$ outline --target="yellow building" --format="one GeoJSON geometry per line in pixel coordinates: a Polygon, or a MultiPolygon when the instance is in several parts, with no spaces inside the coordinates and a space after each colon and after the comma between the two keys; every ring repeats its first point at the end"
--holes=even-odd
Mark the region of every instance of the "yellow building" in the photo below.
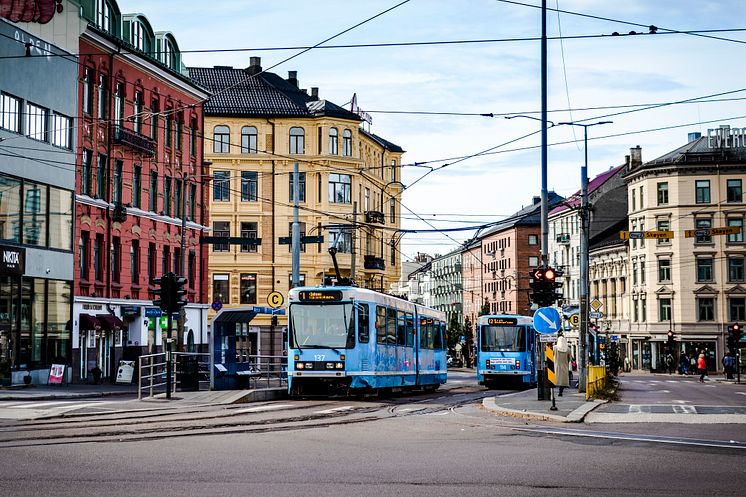
{"type": "MultiPolygon", "coordinates": [[[[228,307],[267,306],[267,296],[275,290],[287,296],[292,280],[291,228],[293,220],[293,170],[296,162],[299,168],[299,216],[301,237],[323,237],[323,242],[307,240],[301,245],[300,283],[310,285],[321,284],[326,276],[334,276],[334,265],[327,248],[336,241],[338,263],[342,277],[352,277],[362,288],[385,289],[399,277],[400,200],[403,186],[400,182],[402,148],[360,128],[360,116],[318,97],[318,89],[312,88],[311,95],[299,88],[296,73],[292,70],[287,81],[275,74],[262,71],[259,57],[252,57],[250,66],[244,70],[221,66],[211,68],[189,68],[190,76],[214,94],[205,105],[205,160],[211,161],[210,236],[254,239],[254,245],[214,242],[209,253],[210,298],[228,307]]],[[[270,316],[260,314],[243,330],[245,353],[275,355],[282,352],[282,333],[272,332],[270,316]]],[[[280,316],[278,326],[284,326],[284,316],[280,316]]]]}

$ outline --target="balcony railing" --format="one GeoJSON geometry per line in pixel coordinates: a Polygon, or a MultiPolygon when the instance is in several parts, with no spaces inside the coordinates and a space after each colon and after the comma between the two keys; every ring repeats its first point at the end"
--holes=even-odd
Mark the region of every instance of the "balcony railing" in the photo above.
{"type": "Polygon", "coordinates": [[[120,126],[115,125],[113,128],[114,143],[125,145],[147,154],[151,156],[155,156],[156,144],[152,139],[144,135],[120,126]]]}
{"type": "Polygon", "coordinates": [[[385,216],[383,212],[377,211],[366,211],[365,214],[366,223],[373,224],[385,224],[385,216]]]}
{"type": "Polygon", "coordinates": [[[568,233],[563,233],[558,235],[557,235],[556,239],[557,243],[564,244],[569,244],[570,242],[570,234],[568,233]]]}
{"type": "Polygon", "coordinates": [[[366,255],[364,258],[364,269],[381,270],[385,270],[385,263],[384,259],[376,256],[366,255]]]}

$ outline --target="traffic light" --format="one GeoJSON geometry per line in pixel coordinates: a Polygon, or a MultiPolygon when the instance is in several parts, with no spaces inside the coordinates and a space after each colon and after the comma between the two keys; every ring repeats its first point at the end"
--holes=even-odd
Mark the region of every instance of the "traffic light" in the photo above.
{"type": "Polygon", "coordinates": [[[738,322],[728,326],[728,332],[727,343],[731,353],[736,354],[740,348],[739,343],[741,339],[742,335],[742,331],[741,327],[738,322]]]}
{"type": "Polygon", "coordinates": [[[173,297],[174,281],[175,275],[169,272],[159,278],[154,278],[152,281],[157,288],[154,293],[157,297],[153,300],[153,304],[165,312],[169,312],[173,306],[173,297]]]}
{"type": "Polygon", "coordinates": [[[675,336],[673,331],[672,330],[668,330],[667,334],[667,338],[669,350],[674,346],[674,340],[675,336]]]}
{"type": "Polygon", "coordinates": [[[549,266],[542,266],[531,270],[529,273],[529,285],[532,291],[530,298],[532,302],[540,306],[550,306],[563,296],[556,290],[563,285],[556,279],[564,274],[561,270],[556,270],[549,266]]]}
{"type": "Polygon", "coordinates": [[[174,275],[173,281],[171,301],[172,305],[170,312],[176,312],[188,304],[188,300],[186,298],[187,291],[186,286],[188,282],[188,279],[184,277],[174,275]]]}

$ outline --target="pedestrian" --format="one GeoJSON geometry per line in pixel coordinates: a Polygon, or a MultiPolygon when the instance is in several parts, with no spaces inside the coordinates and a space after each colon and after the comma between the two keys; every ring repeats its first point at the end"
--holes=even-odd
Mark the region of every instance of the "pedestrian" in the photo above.
{"type": "Polygon", "coordinates": [[[735,363],[735,358],[727,351],[722,361],[726,375],[726,379],[733,379],[733,374],[735,363]]]}
{"type": "Polygon", "coordinates": [[[700,376],[699,382],[704,384],[704,380],[707,374],[707,368],[704,353],[700,353],[700,354],[697,361],[697,366],[699,370],[700,376]]]}
{"type": "Polygon", "coordinates": [[[624,370],[625,372],[629,372],[631,371],[629,358],[626,355],[624,358],[624,370]]]}
{"type": "Polygon", "coordinates": [[[665,360],[667,368],[668,373],[671,374],[673,373],[674,365],[674,359],[673,355],[669,352],[666,356],[665,360]]]}
{"type": "Polygon", "coordinates": [[[563,396],[563,391],[565,387],[569,387],[570,382],[569,365],[570,367],[569,348],[566,337],[560,334],[554,347],[555,381],[555,385],[559,387],[559,396],[563,396]]]}
{"type": "Polygon", "coordinates": [[[690,355],[690,374],[693,375],[697,372],[697,360],[694,352],[693,351],[690,355]]]}
{"type": "Polygon", "coordinates": [[[685,375],[688,373],[689,366],[690,364],[689,359],[686,355],[682,353],[680,359],[680,364],[679,366],[680,370],[680,374],[685,375]]]}

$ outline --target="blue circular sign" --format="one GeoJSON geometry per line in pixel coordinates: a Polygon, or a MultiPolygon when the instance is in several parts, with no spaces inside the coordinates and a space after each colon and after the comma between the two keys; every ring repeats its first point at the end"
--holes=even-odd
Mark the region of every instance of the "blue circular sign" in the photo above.
{"type": "Polygon", "coordinates": [[[534,327],[539,334],[549,334],[554,333],[561,329],[561,318],[558,310],[552,307],[544,307],[535,311],[534,316],[534,327]]]}
{"type": "Polygon", "coordinates": [[[216,312],[220,310],[223,306],[222,302],[219,300],[215,300],[211,305],[212,309],[216,311],[216,312]]]}

